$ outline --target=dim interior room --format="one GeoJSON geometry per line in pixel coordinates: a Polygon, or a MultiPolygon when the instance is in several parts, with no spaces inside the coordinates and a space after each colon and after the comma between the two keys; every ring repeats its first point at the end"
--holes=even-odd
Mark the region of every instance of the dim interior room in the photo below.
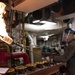
{"type": "Polygon", "coordinates": [[[75,1],[73,0],[37,0],[31,0],[33,1],[27,0],[1,0],[0,3],[0,40],[0,74],[9,75],[18,75],[22,74],[32,75],[42,75],[40,74],[49,75],[59,75],[64,74],[66,75],[65,72],[61,72],[60,68],[61,66],[65,66],[65,64],[61,62],[54,62],[53,59],[54,56],[57,55],[63,55],[64,53],[64,47],[65,42],[62,42],[64,34],[65,29],[68,28],[72,28],[75,32],[75,25],[74,27],[75,21],[75,16],[74,18],[75,13],[74,8],[73,8],[75,4],[74,5],[75,1]],[[49,58],[51,58],[52,56],[52,59],[49,58]]]}

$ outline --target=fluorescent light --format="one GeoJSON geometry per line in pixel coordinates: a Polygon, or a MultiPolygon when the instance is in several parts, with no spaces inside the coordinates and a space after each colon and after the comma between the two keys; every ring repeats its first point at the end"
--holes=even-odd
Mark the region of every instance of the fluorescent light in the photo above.
{"type": "Polygon", "coordinates": [[[42,20],[41,22],[40,20],[40,23],[49,24],[56,24],[56,23],[48,21],[46,21],[42,20]]]}
{"type": "Polygon", "coordinates": [[[48,21],[42,20],[43,21],[39,20],[35,20],[31,23],[39,23],[37,22],[41,23],[48,24],[46,23],[56,24],[56,23],[48,21]]]}
{"type": "Polygon", "coordinates": [[[40,20],[35,20],[31,23],[36,23],[40,22],[40,20]]]}

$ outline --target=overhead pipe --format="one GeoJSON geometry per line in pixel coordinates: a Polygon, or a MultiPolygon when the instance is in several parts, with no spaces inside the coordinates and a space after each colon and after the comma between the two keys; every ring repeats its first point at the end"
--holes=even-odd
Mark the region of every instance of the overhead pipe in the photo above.
{"type": "Polygon", "coordinates": [[[32,35],[28,32],[26,32],[26,34],[30,40],[32,42],[30,43],[33,47],[35,44],[33,39],[34,35],[32,35]],[[32,36],[33,36],[33,37],[32,38],[32,36]]]}
{"type": "Polygon", "coordinates": [[[30,52],[31,50],[30,54],[31,58],[31,63],[34,63],[33,55],[33,51],[34,41],[32,36],[27,32],[26,31],[26,35],[27,35],[31,42],[30,47],[30,52]]]}
{"type": "Polygon", "coordinates": [[[49,23],[41,25],[38,25],[25,23],[25,30],[27,31],[36,32],[34,33],[46,31],[49,30],[49,31],[52,30],[60,29],[64,27],[65,27],[65,25],[61,25],[57,23],[49,23]]]}
{"type": "MultiPolygon", "coordinates": [[[[52,30],[58,30],[58,29],[61,29],[66,27],[66,24],[63,23],[62,22],[61,23],[57,21],[57,23],[54,23],[54,22],[44,21],[45,23],[43,23],[43,25],[39,25],[39,24],[29,24],[29,23],[24,23],[24,29],[25,29],[25,31],[29,31],[33,33],[34,32],[34,33],[39,33],[44,31],[52,31],[52,30]],[[48,22],[46,23],[46,22],[48,22]],[[63,24],[64,24],[64,25],[63,24]]],[[[22,23],[20,24],[21,25],[21,29],[22,29],[22,23]]],[[[18,29],[18,26],[16,26],[16,29],[18,29]]]]}

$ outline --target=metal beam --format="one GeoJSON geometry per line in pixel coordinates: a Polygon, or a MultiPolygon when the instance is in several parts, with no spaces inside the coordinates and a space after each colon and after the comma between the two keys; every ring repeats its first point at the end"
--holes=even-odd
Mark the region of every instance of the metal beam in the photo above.
{"type": "Polygon", "coordinates": [[[71,13],[73,14],[70,14],[58,17],[55,19],[62,20],[73,18],[75,17],[75,13],[71,13]]]}

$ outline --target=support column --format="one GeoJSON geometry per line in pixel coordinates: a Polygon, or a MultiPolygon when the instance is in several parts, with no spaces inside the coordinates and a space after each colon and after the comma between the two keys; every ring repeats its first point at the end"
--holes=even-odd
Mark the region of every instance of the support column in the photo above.
{"type": "Polygon", "coordinates": [[[33,38],[34,48],[37,44],[36,35],[33,35],[33,38]]]}
{"type": "Polygon", "coordinates": [[[34,62],[33,51],[33,46],[31,44],[30,46],[31,54],[30,52],[31,60],[32,65],[34,62]]]}
{"type": "Polygon", "coordinates": [[[27,32],[26,33],[31,42],[30,47],[30,55],[31,61],[30,59],[31,63],[34,63],[33,51],[33,45],[34,45],[32,36],[27,32]]]}
{"type": "Polygon", "coordinates": [[[25,49],[26,45],[26,37],[25,39],[26,34],[25,30],[23,29],[25,29],[24,22],[24,13],[22,11],[22,30],[23,40],[24,50],[26,53],[26,47],[25,49]]]}

